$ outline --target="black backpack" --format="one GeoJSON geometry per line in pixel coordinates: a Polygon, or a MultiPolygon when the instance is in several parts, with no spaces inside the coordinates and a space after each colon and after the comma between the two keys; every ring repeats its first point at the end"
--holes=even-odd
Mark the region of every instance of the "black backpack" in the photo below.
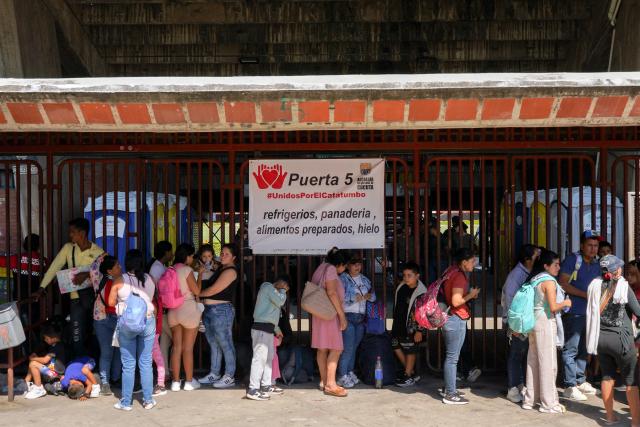
{"type": "Polygon", "coordinates": [[[383,369],[383,385],[394,385],[396,377],[396,359],[392,348],[391,337],[387,332],[382,334],[366,334],[360,344],[358,352],[360,372],[360,378],[366,385],[375,385],[375,367],[378,355],[380,356],[383,369]]]}

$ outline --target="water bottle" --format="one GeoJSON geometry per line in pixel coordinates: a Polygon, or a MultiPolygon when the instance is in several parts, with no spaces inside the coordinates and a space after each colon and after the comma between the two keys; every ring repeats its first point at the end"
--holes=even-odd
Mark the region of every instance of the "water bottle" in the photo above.
{"type": "Polygon", "coordinates": [[[383,370],[381,358],[382,357],[378,356],[376,361],[375,368],[375,388],[379,389],[383,388],[383,370]]]}
{"type": "MultiPolygon", "coordinates": [[[[564,312],[562,313],[567,313],[569,312],[571,308],[569,307],[563,307],[562,311],[564,312]]],[[[565,300],[569,299],[569,295],[565,295],[565,300]]]]}

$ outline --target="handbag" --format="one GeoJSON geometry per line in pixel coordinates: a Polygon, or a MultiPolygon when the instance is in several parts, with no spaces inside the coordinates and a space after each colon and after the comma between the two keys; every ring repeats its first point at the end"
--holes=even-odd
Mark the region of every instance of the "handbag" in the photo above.
{"type": "MultiPolygon", "coordinates": [[[[301,299],[301,305],[303,309],[312,315],[324,320],[332,320],[336,317],[337,312],[333,304],[327,294],[326,289],[310,281],[307,281],[301,299]]],[[[329,267],[327,266],[321,278],[322,283],[324,278],[329,267]]]]}

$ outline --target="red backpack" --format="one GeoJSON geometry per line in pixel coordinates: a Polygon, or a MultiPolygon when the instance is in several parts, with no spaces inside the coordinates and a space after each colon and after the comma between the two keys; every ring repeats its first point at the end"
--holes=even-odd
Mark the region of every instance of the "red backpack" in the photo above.
{"type": "Polygon", "coordinates": [[[176,264],[166,270],[160,278],[157,285],[157,289],[160,303],[162,307],[171,309],[180,307],[184,301],[184,297],[181,291],[177,272],[177,268],[182,266],[182,264],[176,264]]]}
{"type": "Polygon", "coordinates": [[[415,308],[415,319],[419,326],[426,329],[437,329],[442,327],[447,321],[449,317],[447,308],[443,310],[439,303],[438,298],[440,291],[441,285],[448,280],[453,273],[458,269],[454,267],[449,267],[440,277],[428,286],[427,291],[416,299],[415,308]]]}

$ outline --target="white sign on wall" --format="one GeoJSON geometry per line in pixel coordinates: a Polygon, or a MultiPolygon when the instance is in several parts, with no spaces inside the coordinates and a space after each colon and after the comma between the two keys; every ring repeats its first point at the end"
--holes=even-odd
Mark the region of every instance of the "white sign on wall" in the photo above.
{"type": "Polygon", "coordinates": [[[251,160],[249,166],[249,245],[255,254],[325,254],[333,245],[343,249],[371,249],[384,247],[384,176],[385,160],[380,158],[370,159],[312,159],[290,160],[251,160]]]}

